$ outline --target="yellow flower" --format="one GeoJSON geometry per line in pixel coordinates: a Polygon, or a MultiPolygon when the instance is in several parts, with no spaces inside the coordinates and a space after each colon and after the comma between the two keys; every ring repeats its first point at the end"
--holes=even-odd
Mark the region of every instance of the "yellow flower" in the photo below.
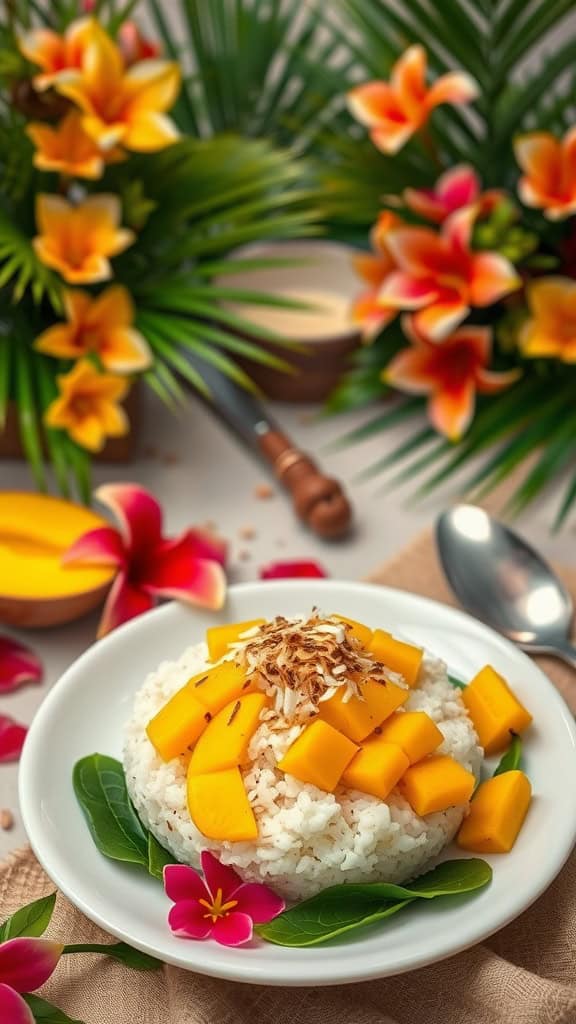
{"type": "Polygon", "coordinates": [[[128,432],[129,424],[125,413],[118,403],[124,399],[129,389],[128,381],[109,374],[100,374],[89,360],[80,360],[70,372],[57,378],[60,394],[47,409],[44,419],[46,426],[67,431],[72,439],[80,446],[96,453],[103,447],[106,437],[122,436],[128,432]]]}
{"type": "Polygon", "coordinates": [[[75,359],[92,352],[97,354],[104,368],[114,373],[133,373],[147,368],[152,360],[150,350],[144,337],[133,327],[134,309],[129,292],[122,285],[112,285],[95,298],[81,290],[65,290],[64,295],[64,304],[67,322],[54,325],[42,333],[35,341],[35,350],[58,358],[75,359]]]}
{"type": "Polygon", "coordinates": [[[121,216],[121,204],[117,196],[110,194],[92,195],[76,206],[56,195],[40,194],[37,200],[36,218],[40,234],[32,241],[39,259],[46,265],[59,271],[68,283],[91,283],[107,280],[112,274],[109,258],[119,253],[131,245],[135,237],[132,231],[119,227],[121,216]]]}
{"type": "Polygon", "coordinates": [[[117,162],[125,158],[119,150],[113,150],[104,154],[93,140],[83,129],[81,114],[72,109],[57,126],[53,127],[43,123],[31,123],[26,130],[36,147],[33,164],[40,170],[54,171],[71,176],[95,180],[101,177],[105,163],[117,162]]]}
{"type": "Polygon", "coordinates": [[[558,276],[537,279],[528,288],[528,302],[532,315],[520,332],[519,343],[523,355],[530,358],[556,358],[566,363],[576,363],[576,282],[572,279],[558,276]]]}
{"type": "Polygon", "coordinates": [[[126,70],[120,50],[103,30],[98,28],[84,53],[81,69],[68,71],[56,84],[57,89],[79,107],[83,114],[83,127],[102,149],[109,149],[120,143],[130,150],[145,152],[160,150],[176,141],[180,135],[175,125],[165,114],[177,99],[180,83],[180,71],[177,63],[159,60],[143,60],[126,70]]]}
{"type": "Polygon", "coordinates": [[[42,72],[34,78],[34,85],[39,90],[45,90],[53,86],[72,69],[81,68],[85,50],[98,27],[96,22],[90,18],[80,18],[71,23],[64,35],[60,36],[52,30],[44,28],[33,29],[20,37],[18,41],[21,52],[31,62],[39,66],[42,72]]]}

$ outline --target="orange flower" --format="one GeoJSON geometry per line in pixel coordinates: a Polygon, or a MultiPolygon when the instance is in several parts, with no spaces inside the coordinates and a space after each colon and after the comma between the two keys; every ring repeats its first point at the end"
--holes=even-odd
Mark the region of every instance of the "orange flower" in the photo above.
{"type": "Polygon", "coordinates": [[[99,373],[89,360],[80,360],[70,372],[57,378],[60,394],[47,409],[44,419],[47,427],[66,430],[77,444],[93,452],[101,450],[107,437],[122,436],[128,432],[129,424],[125,413],[118,403],[124,399],[129,389],[129,382],[112,375],[99,373]]]}
{"type": "Polygon", "coordinates": [[[393,154],[399,151],[415,132],[419,131],[427,122],[433,109],[442,104],[465,104],[475,99],[478,94],[476,82],[467,74],[462,72],[452,72],[439,77],[430,88],[426,85],[427,56],[423,46],[413,45],[408,48],[392,68],[390,81],[373,81],[354,88],[348,95],[348,105],[353,116],[370,129],[370,136],[375,146],[386,153],[393,154]]]}
{"type": "Polygon", "coordinates": [[[116,162],[124,158],[118,149],[104,155],[91,137],[86,134],[82,126],[81,116],[77,111],[71,110],[55,128],[42,123],[31,123],[26,130],[37,148],[34,158],[34,164],[39,170],[55,171],[69,176],[96,180],[101,177],[106,162],[116,162]]]}
{"type": "Polygon", "coordinates": [[[133,232],[119,227],[121,216],[121,205],[118,197],[111,194],[102,194],[90,196],[77,206],[56,195],[39,194],[37,201],[37,222],[40,233],[32,242],[40,260],[46,265],[59,271],[68,283],[93,283],[108,279],[112,273],[109,258],[119,253],[131,245],[135,237],[133,232]]]}
{"type": "Polygon", "coordinates": [[[443,345],[434,345],[417,334],[408,322],[402,325],[413,346],[399,353],[382,373],[385,382],[400,390],[415,394],[429,395],[428,410],[431,422],[438,431],[453,441],[459,440],[471,423],[474,413],[476,392],[490,394],[503,390],[517,380],[521,372],[517,370],[501,373],[491,372],[486,368],[490,361],[492,342],[490,328],[471,326],[462,327],[443,341],[443,345]]]}
{"type": "Polygon", "coordinates": [[[560,141],[554,135],[544,132],[535,132],[518,137],[513,145],[517,162],[525,174],[519,181],[518,193],[523,203],[528,206],[542,208],[546,217],[551,220],[559,220],[567,217],[576,212],[576,128],[571,128],[560,141]]]}
{"type": "Polygon", "coordinates": [[[122,285],[112,285],[95,298],[80,290],[66,290],[63,295],[67,322],[54,325],[46,330],[36,339],[34,347],[38,351],[58,358],[75,359],[92,352],[96,353],[105,369],[119,374],[140,372],[151,364],[151,354],[145,339],[133,326],[134,316],[134,307],[129,293],[122,285]]]}
{"type": "Polygon", "coordinates": [[[61,78],[71,69],[79,69],[82,65],[84,53],[98,25],[92,18],[81,18],[71,23],[64,35],[60,36],[52,30],[41,28],[33,29],[20,37],[19,46],[22,53],[30,62],[39,66],[43,72],[34,78],[34,86],[41,91],[56,85],[61,78]]]}
{"type": "Polygon", "coordinates": [[[522,353],[529,358],[556,358],[566,363],[576,363],[576,280],[559,276],[543,278],[534,281],[528,288],[528,301],[532,316],[525,324],[520,332],[519,343],[522,353]]]}
{"type": "Polygon", "coordinates": [[[175,62],[152,60],[141,61],[126,70],[120,50],[103,30],[98,28],[85,51],[81,71],[71,71],[57,81],[58,91],[75,103],[83,113],[82,121],[84,129],[102,149],[109,149],[120,143],[130,150],[145,152],[157,151],[175,142],[180,137],[176,127],[165,113],[176,101],[180,82],[180,70],[175,62]]]}
{"type": "Polygon", "coordinates": [[[362,326],[364,341],[371,341],[397,314],[397,308],[389,308],[378,301],[379,291],[385,279],[396,266],[387,246],[387,236],[390,231],[402,225],[402,220],[391,211],[382,211],[370,234],[373,253],[358,253],[353,258],[353,264],[356,271],[370,287],[355,300],[352,309],[352,320],[362,326]]]}
{"type": "Polygon", "coordinates": [[[378,295],[378,301],[387,307],[414,312],[414,325],[417,332],[434,341],[442,341],[465,319],[472,307],[482,307],[490,305],[518,287],[521,282],[512,265],[506,258],[494,252],[471,250],[470,243],[472,230],[477,211],[475,207],[466,207],[454,213],[444,221],[440,234],[428,228],[406,226],[392,231],[387,235],[387,246],[397,266],[385,279],[378,295]]]}

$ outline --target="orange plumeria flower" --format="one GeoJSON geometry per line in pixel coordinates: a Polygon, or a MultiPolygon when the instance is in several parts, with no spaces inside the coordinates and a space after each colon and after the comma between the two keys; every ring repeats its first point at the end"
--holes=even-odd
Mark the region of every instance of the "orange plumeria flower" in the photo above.
{"type": "Polygon", "coordinates": [[[107,280],[112,274],[109,258],[121,252],[133,243],[135,236],[132,231],[119,227],[121,216],[121,204],[118,196],[104,193],[89,197],[76,206],[57,195],[39,194],[37,201],[36,218],[40,234],[32,242],[40,260],[46,265],[59,271],[68,283],[92,283],[107,280]]]}
{"type": "Polygon", "coordinates": [[[122,285],[112,285],[95,298],[83,290],[64,290],[64,307],[68,323],[59,323],[47,329],[36,340],[34,346],[37,351],[59,358],[76,359],[91,352],[97,354],[104,368],[114,373],[129,374],[146,369],[152,362],[151,352],[145,339],[134,327],[134,307],[129,292],[122,285]]]}
{"type": "Polygon", "coordinates": [[[93,452],[101,450],[107,437],[122,436],[128,432],[129,426],[126,414],[119,404],[127,395],[129,388],[129,381],[112,375],[99,373],[89,360],[80,360],[70,372],[57,378],[60,394],[47,409],[44,419],[47,427],[65,430],[77,444],[93,452]]]}
{"type": "Polygon", "coordinates": [[[515,158],[525,175],[519,180],[518,193],[524,205],[543,209],[545,216],[551,220],[563,219],[576,212],[576,128],[571,128],[561,141],[548,132],[537,132],[526,134],[516,139],[514,145],[515,158]]]}
{"type": "Polygon", "coordinates": [[[358,253],[353,258],[353,264],[356,271],[370,287],[354,301],[351,314],[352,320],[362,326],[363,337],[364,341],[371,341],[397,314],[396,308],[386,306],[378,300],[379,291],[384,281],[396,265],[387,247],[387,237],[389,232],[403,224],[402,220],[391,211],[382,211],[371,232],[372,253],[358,253]]]}
{"type": "Polygon", "coordinates": [[[40,92],[56,85],[62,76],[71,69],[81,68],[85,51],[91,40],[98,25],[91,17],[78,19],[71,23],[63,36],[45,28],[33,29],[19,37],[19,46],[22,53],[30,62],[39,66],[42,73],[35,76],[34,85],[40,92]]]}
{"type": "Polygon", "coordinates": [[[415,394],[429,395],[428,411],[431,422],[438,431],[452,441],[459,441],[473,420],[476,393],[494,394],[510,386],[521,374],[520,370],[496,373],[487,369],[491,355],[492,341],[490,327],[464,326],[445,339],[442,345],[434,345],[417,333],[406,317],[403,328],[412,343],[412,347],[399,353],[382,373],[383,380],[399,390],[415,394]]]}
{"type": "Polygon", "coordinates": [[[126,70],[120,50],[103,30],[98,28],[84,54],[81,71],[69,71],[56,82],[58,91],[78,106],[83,114],[82,121],[84,129],[102,149],[109,149],[120,144],[131,150],[145,152],[160,150],[174,143],[180,137],[177,128],[165,113],[177,99],[180,83],[180,71],[177,63],[158,60],[143,60],[126,70]]]}
{"type": "Polygon", "coordinates": [[[119,150],[113,150],[104,154],[89,135],[83,129],[81,116],[78,111],[72,110],[54,128],[44,123],[31,123],[26,130],[36,147],[33,164],[40,170],[53,171],[70,176],[95,180],[101,177],[104,170],[105,163],[116,162],[125,158],[119,150]]]}
{"type": "Polygon", "coordinates": [[[464,104],[474,100],[478,94],[478,88],[472,77],[463,72],[453,72],[440,76],[429,88],[426,83],[427,57],[425,49],[417,44],[408,48],[392,68],[389,82],[372,81],[355,88],[348,93],[348,104],[350,111],[355,118],[370,129],[370,136],[375,146],[386,153],[393,154],[399,151],[414,133],[422,129],[427,122],[433,109],[442,104],[464,104]]]}
{"type": "Polygon", "coordinates": [[[387,237],[387,246],[397,266],[385,279],[378,294],[378,301],[391,308],[414,312],[414,325],[417,332],[436,342],[442,341],[466,318],[472,307],[486,307],[520,286],[521,281],[510,261],[495,252],[475,251],[470,248],[471,235],[477,212],[476,207],[466,207],[457,211],[445,220],[440,234],[428,228],[407,226],[391,231],[387,237]]]}
{"type": "Polygon", "coordinates": [[[496,190],[481,191],[481,184],[475,170],[470,165],[458,165],[442,174],[438,179],[433,189],[422,189],[406,188],[402,195],[408,208],[423,218],[435,223],[440,223],[457,210],[469,205],[476,204],[480,215],[489,214],[494,208],[502,197],[502,193],[496,190]]]}
{"type": "Polygon", "coordinates": [[[534,281],[528,288],[528,304],[532,315],[522,328],[519,337],[519,344],[523,355],[532,358],[556,358],[566,363],[576,363],[576,280],[558,276],[542,278],[534,281]]]}

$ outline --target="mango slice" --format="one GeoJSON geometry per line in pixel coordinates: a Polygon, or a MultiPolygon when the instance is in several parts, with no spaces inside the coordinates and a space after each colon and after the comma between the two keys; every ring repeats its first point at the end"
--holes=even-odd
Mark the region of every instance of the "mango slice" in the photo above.
{"type": "Polygon", "coordinates": [[[345,770],[341,778],[341,784],[348,787],[380,798],[384,801],[410,765],[408,758],[399,746],[384,742],[382,736],[375,736],[367,741],[355,756],[345,770]]]}
{"type": "Polygon", "coordinates": [[[470,799],[476,783],[475,776],[452,758],[444,755],[432,755],[409,767],[399,784],[400,791],[416,813],[421,816],[448,809],[449,807],[465,803],[470,799]]]}
{"type": "Polygon", "coordinates": [[[261,712],[269,701],[264,693],[250,693],[226,705],[207,725],[195,746],[189,764],[189,774],[205,774],[238,766],[246,762],[249,743],[259,724],[261,712]]]}
{"type": "Polygon", "coordinates": [[[501,751],[510,741],[510,732],[521,733],[531,724],[532,717],[512,692],[503,677],[492,666],[487,665],[478,673],[466,688],[462,690],[462,698],[477,732],[481,743],[487,755],[501,751]]]}
{"type": "Polygon", "coordinates": [[[260,618],[237,623],[228,623],[220,626],[216,626],[208,628],[206,634],[206,642],[208,647],[209,655],[211,661],[217,661],[226,654],[229,645],[238,641],[240,634],[254,627],[260,626],[265,623],[265,619],[260,618]]]}
{"type": "Polygon", "coordinates": [[[399,712],[394,714],[382,724],[380,737],[383,742],[398,745],[403,751],[412,765],[434,751],[442,743],[444,738],[442,733],[426,712],[399,712]]]}
{"type": "Polygon", "coordinates": [[[363,648],[367,648],[371,640],[373,632],[371,628],[353,619],[340,615],[332,616],[338,621],[343,623],[350,627],[347,632],[357,639],[363,648]]]}
{"type": "Polygon", "coordinates": [[[194,698],[188,684],[177,692],[151,720],[146,727],[147,735],[160,757],[166,762],[185,752],[189,746],[195,742],[205,728],[207,711],[205,706],[194,698]]]}
{"type": "Polygon", "coordinates": [[[189,812],[194,823],[201,833],[208,838],[223,841],[235,842],[253,840],[258,837],[258,826],[246,793],[242,776],[238,766],[226,770],[208,774],[198,775],[188,772],[187,781],[187,799],[189,812]]]}
{"type": "Polygon", "coordinates": [[[526,816],[531,799],[531,784],[525,774],[518,770],[510,770],[483,782],[478,788],[471,803],[469,814],[462,824],[456,839],[458,846],[471,852],[488,853],[507,853],[512,849],[526,816]]]}
{"type": "Polygon", "coordinates": [[[370,681],[359,686],[363,699],[353,697],[344,703],[344,687],[339,688],[334,696],[328,701],[322,702],[320,706],[320,719],[327,722],[350,739],[357,743],[361,742],[391,714],[409,698],[409,690],[402,688],[391,682],[382,683],[370,681]]]}
{"type": "Polygon", "coordinates": [[[404,642],[379,629],[375,629],[368,649],[378,661],[382,662],[388,669],[402,675],[407,685],[411,687],[415,685],[417,681],[424,653],[422,649],[413,645],[404,642]]]}
{"type": "Polygon", "coordinates": [[[243,671],[233,662],[227,661],[192,678],[187,685],[195,699],[204,705],[213,716],[233,700],[244,694],[257,690],[258,681],[255,675],[248,681],[243,671]]]}
{"type": "Polygon", "coordinates": [[[312,784],[325,791],[332,792],[338,783],[345,768],[359,750],[358,746],[336,729],[327,723],[318,719],[308,725],[288,750],[279,763],[280,769],[303,782],[312,784]]]}

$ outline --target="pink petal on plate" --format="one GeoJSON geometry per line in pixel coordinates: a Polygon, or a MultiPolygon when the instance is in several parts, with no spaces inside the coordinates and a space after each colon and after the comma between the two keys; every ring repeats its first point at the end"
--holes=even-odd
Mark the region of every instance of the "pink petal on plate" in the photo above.
{"type": "Polygon", "coordinates": [[[63,945],[49,940],[34,938],[18,937],[0,944],[0,980],[20,992],[27,992],[35,990],[45,983],[55,970],[63,950],[63,945]]]}
{"type": "Polygon", "coordinates": [[[212,560],[196,557],[195,548],[188,535],[184,534],[180,538],[163,542],[155,549],[151,558],[142,568],[140,575],[143,587],[150,593],[156,596],[172,598],[211,609],[220,609],[224,602],[226,590],[226,579],[221,563],[212,560]]]}
{"type": "Polygon", "coordinates": [[[242,945],[250,941],[253,934],[253,923],[251,917],[247,914],[234,911],[225,916],[217,919],[212,930],[212,937],[222,945],[234,947],[242,945]]]}
{"type": "Polygon", "coordinates": [[[100,565],[123,566],[126,561],[126,554],[121,536],[118,531],[110,527],[103,527],[88,532],[82,536],[64,553],[62,560],[63,564],[78,563],[100,565]]]}
{"type": "Polygon", "coordinates": [[[282,561],[271,563],[261,569],[259,574],[261,579],[304,578],[326,578],[328,574],[320,564],[311,560],[293,560],[291,561],[282,561]]]}
{"type": "Polygon", "coordinates": [[[6,984],[0,983],[0,1020],[8,1024],[35,1024],[35,1019],[30,1009],[20,995],[12,988],[6,984]]]}
{"type": "Polygon", "coordinates": [[[204,881],[199,874],[190,866],[174,864],[164,867],[164,886],[167,896],[175,903],[182,901],[205,899],[210,900],[211,895],[204,881]]]}
{"type": "Polygon", "coordinates": [[[98,629],[97,637],[99,639],[119,626],[135,617],[148,611],[153,607],[154,603],[152,596],[142,589],[134,585],[128,581],[125,573],[119,573],[111,587],[106,600],[102,617],[98,629]]]}
{"type": "Polygon", "coordinates": [[[134,483],[102,485],[95,492],[95,497],[112,511],[118,521],[130,553],[134,558],[138,558],[157,545],[161,541],[162,519],[161,507],[152,494],[134,483]]]}
{"type": "Polygon", "coordinates": [[[212,933],[213,923],[208,910],[196,900],[184,900],[173,905],[168,916],[168,923],[172,932],[179,937],[201,940],[206,938],[212,933]]]}
{"type": "Polygon", "coordinates": [[[9,692],[26,683],[40,683],[43,675],[43,669],[42,664],[36,655],[27,647],[7,637],[0,637],[0,693],[9,692]]]}
{"type": "Polygon", "coordinates": [[[227,550],[228,546],[225,540],[214,535],[205,530],[194,528],[186,531],[181,537],[172,542],[178,544],[185,540],[194,551],[196,557],[215,561],[225,566],[227,558],[227,550]]]}
{"type": "Polygon", "coordinates": [[[255,924],[267,923],[285,910],[285,902],[266,885],[258,883],[244,883],[231,896],[238,904],[234,912],[247,913],[255,924]]]}
{"type": "Polygon", "coordinates": [[[0,763],[4,763],[16,761],[19,759],[27,732],[27,728],[8,716],[0,715],[0,763]]]}
{"type": "Polygon", "coordinates": [[[243,880],[234,869],[221,863],[218,858],[205,849],[201,854],[201,861],[202,871],[204,872],[205,880],[211,894],[215,897],[220,888],[224,901],[226,901],[231,898],[231,894],[240,888],[243,884],[243,880]]]}

